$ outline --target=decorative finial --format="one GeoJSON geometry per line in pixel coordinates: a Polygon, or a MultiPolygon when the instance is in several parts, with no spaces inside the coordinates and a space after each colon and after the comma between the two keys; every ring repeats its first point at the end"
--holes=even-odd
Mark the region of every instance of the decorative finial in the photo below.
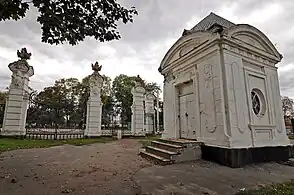
{"type": "Polygon", "coordinates": [[[99,64],[97,61],[95,64],[91,64],[92,68],[92,69],[95,73],[99,73],[97,72],[101,71],[102,67],[102,65],[99,66],[99,64]]]}
{"type": "Polygon", "coordinates": [[[142,86],[142,80],[140,76],[141,75],[137,75],[134,80],[135,80],[136,86],[142,86]]]}
{"type": "Polygon", "coordinates": [[[21,51],[17,50],[17,56],[22,60],[29,60],[31,56],[31,53],[28,53],[26,48],[22,48],[21,51]]]}
{"type": "Polygon", "coordinates": [[[138,82],[140,82],[142,80],[140,76],[141,75],[136,75],[138,76],[134,79],[138,82]]]}

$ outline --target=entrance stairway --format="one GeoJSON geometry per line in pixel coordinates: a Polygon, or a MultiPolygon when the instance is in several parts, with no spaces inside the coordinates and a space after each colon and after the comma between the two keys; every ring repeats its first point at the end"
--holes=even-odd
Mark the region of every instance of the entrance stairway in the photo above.
{"type": "Polygon", "coordinates": [[[159,139],[151,142],[151,146],[148,146],[140,151],[140,155],[144,158],[152,161],[156,164],[165,165],[176,163],[191,161],[199,159],[201,159],[201,143],[197,141],[184,139],[159,139]]]}

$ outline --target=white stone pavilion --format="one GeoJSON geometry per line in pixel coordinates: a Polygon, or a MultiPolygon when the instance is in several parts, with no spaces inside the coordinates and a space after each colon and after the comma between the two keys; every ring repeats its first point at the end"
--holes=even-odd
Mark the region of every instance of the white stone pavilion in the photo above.
{"type": "Polygon", "coordinates": [[[203,143],[202,154],[203,158],[232,166],[237,163],[242,164],[257,162],[259,157],[263,156],[265,160],[279,160],[289,158],[289,140],[286,134],[281,107],[279,83],[276,64],[282,60],[282,56],[265,34],[253,26],[246,24],[235,24],[213,13],[211,13],[190,30],[184,30],[182,35],[168,51],[162,60],[159,70],[164,77],[164,129],[163,138],[176,138],[195,139],[203,143]]]}

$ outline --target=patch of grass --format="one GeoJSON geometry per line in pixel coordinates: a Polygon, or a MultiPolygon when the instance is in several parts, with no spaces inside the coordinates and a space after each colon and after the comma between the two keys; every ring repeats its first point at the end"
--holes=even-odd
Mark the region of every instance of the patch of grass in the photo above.
{"type": "Polygon", "coordinates": [[[0,153],[6,151],[21,149],[38,148],[45,148],[49,147],[62,145],[66,144],[75,145],[77,146],[90,144],[97,143],[104,143],[109,142],[114,140],[113,138],[109,137],[102,137],[100,138],[86,139],[82,139],[62,140],[30,140],[26,139],[8,138],[0,138],[0,153]]]}
{"type": "Polygon", "coordinates": [[[291,181],[278,184],[275,184],[257,189],[248,190],[236,193],[235,195],[293,195],[294,193],[294,180],[291,180],[291,181]]]}
{"type": "Polygon", "coordinates": [[[293,139],[294,141],[294,136],[292,134],[290,137],[289,135],[289,139],[293,139]]]}
{"type": "Polygon", "coordinates": [[[63,143],[65,144],[76,145],[76,146],[92,144],[97,143],[105,143],[116,140],[117,139],[115,139],[111,137],[101,137],[99,138],[84,139],[80,139],[64,140],[63,143]]]}

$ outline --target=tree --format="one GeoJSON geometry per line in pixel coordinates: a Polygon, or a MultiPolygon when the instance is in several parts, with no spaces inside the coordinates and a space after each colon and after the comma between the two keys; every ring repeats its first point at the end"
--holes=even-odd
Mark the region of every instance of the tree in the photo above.
{"type": "Polygon", "coordinates": [[[133,16],[137,14],[136,8],[126,9],[114,0],[90,0],[92,1],[84,0],[9,0],[0,0],[0,21],[11,20],[18,20],[25,17],[31,5],[38,9],[39,15],[36,20],[41,24],[42,34],[42,42],[53,44],[60,44],[67,42],[72,45],[76,45],[78,42],[82,41],[87,37],[93,37],[101,42],[115,40],[117,40],[121,38],[117,28],[118,21],[122,21],[124,23],[133,22],[133,16]]]}
{"type": "Polygon", "coordinates": [[[116,105],[118,108],[121,119],[121,123],[122,125],[126,125],[131,119],[131,115],[132,111],[131,110],[132,100],[133,102],[131,90],[135,86],[134,77],[130,77],[126,75],[121,74],[114,79],[112,87],[116,102],[118,103],[116,105]]]}
{"type": "Polygon", "coordinates": [[[0,91],[0,127],[2,127],[2,121],[3,123],[5,109],[6,99],[7,93],[3,92],[0,91]]]}
{"type": "Polygon", "coordinates": [[[105,75],[102,75],[103,79],[103,82],[101,91],[101,95],[104,96],[110,96],[112,92],[111,83],[111,78],[105,75]]]}
{"type": "Polygon", "coordinates": [[[36,123],[39,126],[49,125],[51,127],[57,127],[58,125],[62,125],[66,124],[67,127],[71,127],[75,126],[78,120],[79,116],[77,114],[78,106],[78,89],[79,83],[78,79],[74,78],[70,78],[68,79],[61,79],[54,82],[56,83],[52,86],[44,88],[43,90],[34,97],[33,102],[30,106],[28,110],[28,115],[27,122],[30,124],[36,123]]]}
{"type": "Polygon", "coordinates": [[[115,104],[113,97],[109,95],[110,96],[102,96],[102,100],[103,104],[102,109],[102,124],[108,127],[113,123],[113,117],[116,115],[115,112],[114,106],[115,104]]]}
{"type": "Polygon", "coordinates": [[[147,92],[151,92],[155,93],[155,95],[162,93],[161,92],[161,90],[158,84],[154,82],[150,83],[146,83],[145,85],[145,89],[147,92]]]}
{"type": "Polygon", "coordinates": [[[121,74],[114,79],[113,83],[113,87],[112,87],[115,99],[117,103],[118,109],[121,117],[121,121],[122,125],[126,125],[128,123],[127,122],[131,121],[131,115],[132,113],[131,108],[133,100],[132,93],[131,94],[132,89],[135,85],[135,81],[136,81],[140,82],[143,88],[148,92],[154,93],[159,92],[161,91],[159,86],[155,83],[149,83],[140,77],[136,76],[129,76],[121,74]]]}
{"type": "Polygon", "coordinates": [[[290,97],[284,96],[282,98],[282,107],[283,113],[285,118],[288,118],[293,115],[293,99],[288,98],[290,97]]]}

